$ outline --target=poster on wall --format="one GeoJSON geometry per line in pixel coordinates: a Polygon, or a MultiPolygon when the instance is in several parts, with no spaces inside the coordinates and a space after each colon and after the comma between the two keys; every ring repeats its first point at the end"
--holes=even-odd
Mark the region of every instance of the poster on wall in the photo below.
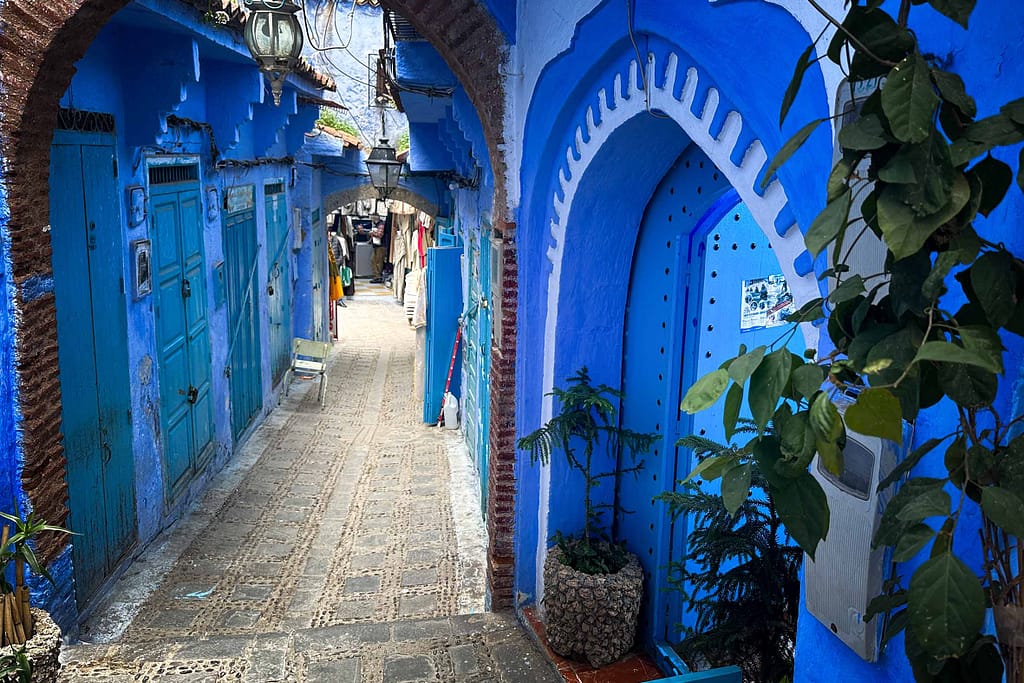
{"type": "Polygon", "coordinates": [[[796,311],[794,300],[785,278],[781,273],[765,277],[742,281],[741,331],[745,331],[775,327],[787,324],[784,317],[796,311]]]}

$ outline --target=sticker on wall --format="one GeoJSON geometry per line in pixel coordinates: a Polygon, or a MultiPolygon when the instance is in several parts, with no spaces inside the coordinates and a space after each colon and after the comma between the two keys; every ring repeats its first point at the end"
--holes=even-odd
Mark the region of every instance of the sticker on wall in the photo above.
{"type": "Polygon", "coordinates": [[[245,185],[243,186],[235,186],[227,188],[225,195],[225,207],[228,213],[234,213],[253,208],[255,204],[255,185],[245,185]]]}
{"type": "Polygon", "coordinates": [[[777,274],[765,277],[742,281],[741,331],[746,331],[781,326],[786,324],[786,316],[796,311],[793,296],[783,275],[777,274]]]}

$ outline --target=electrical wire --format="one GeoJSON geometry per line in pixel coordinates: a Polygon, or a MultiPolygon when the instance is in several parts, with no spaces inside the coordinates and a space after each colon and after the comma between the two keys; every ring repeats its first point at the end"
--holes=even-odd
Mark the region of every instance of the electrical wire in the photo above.
{"type": "Polygon", "coordinates": [[[651,101],[649,85],[647,81],[647,72],[646,61],[641,56],[637,42],[635,38],[633,29],[632,0],[625,0],[627,17],[627,28],[629,36],[634,48],[641,77],[645,98],[645,105],[647,113],[656,118],[667,119],[671,119],[671,117],[654,111],[651,107],[651,101]]]}

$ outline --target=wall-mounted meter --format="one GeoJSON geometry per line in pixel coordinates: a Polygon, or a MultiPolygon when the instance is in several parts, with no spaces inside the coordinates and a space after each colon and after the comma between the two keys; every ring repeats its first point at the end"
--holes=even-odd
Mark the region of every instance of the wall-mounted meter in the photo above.
{"type": "MultiPolygon", "coordinates": [[[[872,551],[871,544],[886,505],[897,489],[894,485],[879,493],[878,485],[906,454],[906,448],[885,439],[848,432],[842,472],[838,476],[828,471],[816,456],[810,471],[825,491],[830,511],[830,527],[826,539],[818,545],[815,561],[805,556],[804,577],[807,610],[863,659],[872,663],[878,659],[882,620],[879,616],[867,622],[864,617],[869,602],[880,593],[891,566],[891,550],[884,548],[872,551]]],[[[909,444],[912,437],[912,427],[905,423],[903,443],[909,444]]]]}

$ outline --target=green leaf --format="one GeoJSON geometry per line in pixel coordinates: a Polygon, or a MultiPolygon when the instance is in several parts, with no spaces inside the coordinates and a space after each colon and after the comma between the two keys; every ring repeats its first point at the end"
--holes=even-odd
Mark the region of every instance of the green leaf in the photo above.
{"type": "Polygon", "coordinates": [[[728,456],[712,456],[700,461],[696,467],[691,471],[683,481],[686,482],[690,481],[698,476],[707,481],[712,481],[720,476],[725,469],[733,466],[738,462],[738,458],[732,455],[728,456]]]}
{"type": "Polygon", "coordinates": [[[862,157],[859,155],[855,157],[848,154],[842,157],[836,164],[830,174],[827,187],[827,201],[832,201],[848,189],[847,183],[853,170],[862,157]]]}
{"type": "Polygon", "coordinates": [[[877,204],[879,226],[884,236],[886,244],[893,253],[897,260],[904,258],[920,250],[931,235],[942,225],[956,216],[971,197],[970,187],[966,179],[961,175],[957,175],[950,192],[950,203],[939,212],[926,216],[919,216],[903,200],[901,186],[889,185],[882,191],[877,204]]]}
{"type": "Polygon", "coordinates": [[[762,189],[766,188],[768,184],[772,179],[775,173],[807,140],[819,125],[828,119],[817,119],[805,125],[785,143],[772,160],[764,174],[761,184],[762,189]]]}
{"type": "Polygon", "coordinates": [[[767,348],[766,346],[760,346],[734,359],[730,365],[728,371],[729,377],[735,382],[740,385],[744,384],[761,363],[765,355],[767,348]]]}
{"type": "Polygon", "coordinates": [[[936,10],[958,23],[967,30],[969,18],[975,6],[976,0],[927,0],[930,5],[936,10]]]}
{"type": "Polygon", "coordinates": [[[916,570],[910,581],[908,596],[909,628],[923,649],[934,657],[944,658],[961,656],[974,641],[984,622],[985,602],[984,592],[978,579],[962,561],[951,553],[943,553],[928,560],[916,570]]]}
{"type": "Polygon", "coordinates": [[[1013,314],[1017,303],[1015,293],[1016,280],[1013,265],[1013,257],[1002,251],[984,253],[970,269],[970,283],[976,296],[976,300],[982,307],[993,326],[1002,327],[1009,321],[1013,314]]]}
{"type": "Polygon", "coordinates": [[[848,220],[851,203],[851,190],[848,188],[835,199],[829,202],[823,211],[815,218],[804,237],[807,248],[810,254],[815,257],[827,247],[846,226],[848,220]]]}
{"type": "Polygon", "coordinates": [[[779,487],[771,486],[771,492],[779,515],[788,533],[813,560],[819,543],[827,535],[829,527],[829,510],[826,495],[817,480],[805,471],[801,476],[788,481],[787,485],[779,487]]]}
{"type": "Polygon", "coordinates": [[[751,376],[748,395],[748,404],[758,430],[763,432],[775,409],[789,380],[792,364],[792,356],[787,349],[783,348],[767,355],[751,376]]]}
{"type": "Polygon", "coordinates": [[[843,423],[838,411],[825,392],[820,392],[812,402],[809,413],[810,425],[814,433],[818,454],[827,470],[838,476],[843,471],[843,461],[842,454],[837,444],[843,432],[843,423]]]}
{"type": "Polygon", "coordinates": [[[1001,203],[1013,180],[1013,173],[1010,166],[988,154],[984,159],[976,164],[971,170],[977,174],[982,183],[982,194],[978,212],[987,217],[1001,203]]]}
{"type": "Polygon", "coordinates": [[[1002,355],[1004,350],[997,332],[990,327],[983,325],[962,325],[957,329],[965,349],[982,357],[987,360],[987,369],[995,373],[1003,373],[1002,355]]]}
{"type": "Polygon", "coordinates": [[[799,365],[792,373],[793,388],[801,395],[809,400],[817,393],[825,379],[825,374],[822,368],[812,363],[799,365]]]}
{"type": "Polygon", "coordinates": [[[1016,144],[1024,140],[1024,128],[1005,113],[1002,112],[977,121],[964,128],[963,137],[968,140],[987,146],[1003,146],[1016,144]]]}
{"type": "Polygon", "coordinates": [[[910,560],[922,550],[935,537],[935,531],[930,527],[922,523],[914,525],[905,532],[897,543],[894,551],[893,560],[897,562],[905,562],[910,560]]]}
{"type": "Polygon", "coordinates": [[[697,413],[713,405],[724,393],[729,383],[729,372],[723,369],[719,369],[700,378],[688,391],[681,405],[681,410],[689,414],[697,413]]]}
{"type": "Polygon", "coordinates": [[[922,477],[913,477],[903,484],[885,507],[877,530],[872,543],[872,548],[877,548],[883,546],[895,546],[902,534],[917,521],[909,522],[900,519],[898,515],[910,502],[926,492],[933,490],[941,490],[947,480],[922,477]]]}
{"type": "Polygon", "coordinates": [[[912,143],[921,142],[927,139],[932,127],[932,118],[939,101],[930,78],[928,65],[919,52],[915,51],[904,59],[891,70],[882,89],[882,106],[893,134],[902,141],[912,143]]]}
{"type": "Polygon", "coordinates": [[[742,404],[744,390],[742,385],[734,383],[727,392],[726,397],[723,416],[723,421],[726,440],[730,442],[736,432],[736,428],[742,404]]]}
{"type": "Polygon", "coordinates": [[[1016,536],[1020,539],[1024,539],[1024,501],[1009,490],[994,486],[987,486],[983,489],[981,501],[982,508],[986,516],[994,523],[1009,534],[1016,536]]]}
{"type": "Polygon", "coordinates": [[[902,444],[902,410],[899,402],[891,392],[884,388],[872,388],[861,392],[854,404],[848,407],[845,413],[845,421],[848,428],[865,435],[876,436],[902,444]]]}
{"type": "Polygon", "coordinates": [[[958,74],[934,68],[931,71],[932,78],[938,88],[943,99],[957,107],[967,118],[974,118],[977,114],[977,108],[974,99],[967,94],[963,79],[958,74]]]}
{"type": "Polygon", "coordinates": [[[723,475],[721,489],[723,502],[730,515],[735,516],[737,512],[749,495],[752,473],[751,464],[747,463],[727,470],[723,475]]]}
{"type": "Polygon", "coordinates": [[[1024,98],[1019,98],[1006,103],[1001,108],[1001,112],[1005,114],[1013,121],[1018,124],[1024,125],[1024,98]]]}
{"type": "Polygon", "coordinates": [[[998,389],[998,377],[990,371],[974,366],[948,363],[939,363],[938,368],[938,378],[942,389],[949,398],[963,407],[976,409],[988,406],[994,402],[998,389]]]}
{"type": "Polygon", "coordinates": [[[865,620],[869,620],[876,615],[889,612],[899,607],[906,605],[907,599],[905,590],[899,590],[891,594],[885,594],[879,595],[871,599],[864,615],[865,620]]]}
{"type": "Polygon", "coordinates": [[[947,342],[927,342],[918,350],[916,361],[930,360],[935,361],[973,365],[995,372],[1001,372],[1001,368],[995,367],[991,359],[985,356],[947,342]]]}
{"type": "Polygon", "coordinates": [[[893,469],[879,484],[877,490],[881,491],[889,486],[911,471],[913,467],[917,465],[923,457],[941,443],[945,439],[937,438],[931,438],[916,448],[893,469]]]}
{"type": "Polygon", "coordinates": [[[941,488],[929,488],[919,492],[900,509],[896,516],[899,520],[909,522],[917,522],[932,517],[945,517],[949,515],[951,499],[948,493],[941,488]]]}
{"type": "Polygon", "coordinates": [[[779,124],[780,128],[783,124],[794,101],[800,89],[803,78],[807,71],[817,60],[811,58],[815,48],[815,43],[810,43],[798,59],[793,76],[785,92],[781,107],[779,124]]]}
{"type": "Polygon", "coordinates": [[[809,301],[794,313],[787,316],[785,321],[792,323],[812,322],[823,318],[822,306],[825,300],[819,297],[809,301]]]}
{"type": "Polygon", "coordinates": [[[874,114],[868,114],[858,119],[854,122],[841,128],[838,135],[839,144],[845,149],[859,151],[870,151],[878,149],[887,144],[890,140],[883,127],[880,117],[874,114]]]}
{"type": "Polygon", "coordinates": [[[863,278],[859,275],[854,275],[842,281],[830,294],[828,298],[831,303],[838,304],[851,300],[862,294],[865,290],[863,278]]]}

